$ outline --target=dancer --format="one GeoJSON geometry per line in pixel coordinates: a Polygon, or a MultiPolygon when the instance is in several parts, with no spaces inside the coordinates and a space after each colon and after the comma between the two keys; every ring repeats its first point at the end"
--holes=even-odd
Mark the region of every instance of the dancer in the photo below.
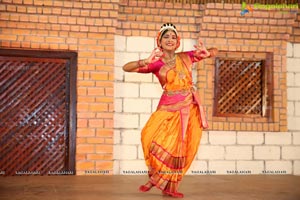
{"type": "Polygon", "coordinates": [[[174,25],[168,22],[162,26],[157,36],[157,48],[155,48],[147,59],[129,62],[123,66],[123,70],[127,72],[152,73],[156,75],[163,89],[163,93],[160,99],[157,109],[151,116],[141,132],[141,139],[145,161],[148,168],[149,181],[145,184],[140,186],[139,191],[144,192],[148,191],[154,186],[159,189],[165,194],[174,197],[182,198],[184,195],[177,190],[180,182],[190,166],[197,152],[202,134],[202,129],[208,128],[208,124],[206,119],[204,110],[201,104],[192,82],[192,64],[206,58],[214,57],[218,50],[214,48],[207,50],[200,40],[193,51],[175,53],[175,51],[180,45],[180,38],[174,25]]]}

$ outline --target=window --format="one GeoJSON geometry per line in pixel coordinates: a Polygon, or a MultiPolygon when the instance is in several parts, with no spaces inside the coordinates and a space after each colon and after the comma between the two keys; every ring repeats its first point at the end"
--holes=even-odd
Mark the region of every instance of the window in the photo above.
{"type": "Polygon", "coordinates": [[[215,67],[215,89],[214,112],[214,116],[241,117],[264,117],[268,116],[268,108],[270,105],[270,99],[268,93],[271,89],[271,84],[268,84],[268,76],[271,76],[268,72],[265,60],[259,59],[250,59],[216,58],[215,67]]]}

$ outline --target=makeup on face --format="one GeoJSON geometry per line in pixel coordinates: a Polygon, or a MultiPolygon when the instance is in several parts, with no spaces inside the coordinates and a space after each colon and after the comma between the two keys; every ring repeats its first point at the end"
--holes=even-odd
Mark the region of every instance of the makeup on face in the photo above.
{"type": "Polygon", "coordinates": [[[164,46],[167,47],[176,47],[177,41],[177,35],[171,30],[170,30],[165,33],[163,35],[160,42],[161,42],[161,44],[164,48],[164,46]]]}

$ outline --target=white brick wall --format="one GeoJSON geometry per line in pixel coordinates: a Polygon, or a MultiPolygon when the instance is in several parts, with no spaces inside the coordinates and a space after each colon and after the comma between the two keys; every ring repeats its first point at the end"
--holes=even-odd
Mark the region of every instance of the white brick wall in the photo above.
{"type": "Polygon", "coordinates": [[[138,128],[139,126],[138,120],[139,116],[136,114],[121,114],[119,113],[114,115],[114,127],[117,128],[138,128]]]}
{"type": "MultiPolygon", "coordinates": [[[[300,102],[295,102],[295,114],[296,116],[300,116],[300,102]]],[[[299,80],[300,80],[300,75],[298,79],[299,80]]],[[[300,67],[300,66],[299,65],[299,67],[300,67]]],[[[300,94],[299,95],[300,97],[300,94]]],[[[300,82],[300,81],[299,81],[299,82],[300,82]]]]}
{"type": "Polygon", "coordinates": [[[295,109],[294,102],[288,102],[288,106],[287,104],[288,107],[287,112],[288,116],[293,116],[295,112],[295,109]]]}
{"type": "Polygon", "coordinates": [[[215,174],[219,174],[221,175],[235,173],[236,169],[236,165],[235,161],[209,161],[208,168],[209,171],[215,171],[215,174]]]}
{"type": "Polygon", "coordinates": [[[114,148],[114,159],[121,160],[136,160],[137,158],[137,146],[135,145],[126,145],[120,144],[122,145],[115,145],[114,148]]]}
{"type": "Polygon", "coordinates": [[[114,108],[115,112],[120,113],[124,112],[123,111],[123,100],[120,98],[115,98],[114,101],[114,108]]]}
{"type": "MultiPolygon", "coordinates": [[[[197,175],[210,174],[291,174],[300,175],[300,44],[295,44],[287,43],[287,70],[288,104],[288,132],[261,132],[215,131],[203,131],[198,153],[187,174],[197,175]]],[[[155,46],[155,39],[143,37],[130,37],[116,36],[115,59],[115,107],[114,124],[115,128],[114,137],[114,174],[127,174],[129,175],[144,174],[139,172],[146,170],[141,143],[141,130],[149,118],[151,113],[155,111],[162,91],[156,77],[151,74],[123,73],[122,66],[127,62],[140,59],[147,57],[155,46]]],[[[179,51],[186,51],[192,49],[196,41],[183,39],[179,51]]]]}
{"type": "Polygon", "coordinates": [[[152,102],[152,112],[156,111],[157,107],[159,103],[159,99],[153,99],[152,102]]]}
{"type": "MultiPolygon", "coordinates": [[[[288,56],[287,61],[288,72],[299,73],[300,71],[300,67],[299,69],[300,63],[300,58],[298,57],[289,57],[288,56]]],[[[296,52],[295,49],[294,52],[296,52]]]]}
{"type": "Polygon", "coordinates": [[[204,161],[194,160],[189,169],[187,172],[188,175],[202,175],[210,173],[208,171],[208,165],[206,161],[204,161]]]}
{"type": "Polygon", "coordinates": [[[291,138],[291,145],[282,146],[282,159],[290,162],[291,167],[289,168],[292,174],[300,175],[300,116],[300,44],[288,44],[289,46],[288,54],[287,59],[288,64],[287,65],[288,78],[292,79],[288,84],[288,125],[288,130],[290,130],[291,138]]]}
{"type": "Polygon", "coordinates": [[[252,147],[250,146],[227,146],[226,149],[225,159],[228,160],[251,160],[253,159],[252,152],[252,147]]]}
{"type": "Polygon", "coordinates": [[[129,52],[151,52],[155,47],[155,40],[154,38],[144,37],[128,37],[127,40],[126,46],[126,50],[129,52]]]}
{"type": "Polygon", "coordinates": [[[264,161],[237,161],[237,165],[236,169],[239,175],[240,174],[261,174],[264,169],[264,161]]]}
{"type": "MultiPolygon", "coordinates": [[[[125,52],[126,50],[126,37],[115,35],[115,42],[116,40],[115,45],[116,43],[115,48],[116,53],[121,52],[125,52]]],[[[119,64],[118,66],[120,66],[119,64]]]]}
{"type": "MultiPolygon", "coordinates": [[[[295,86],[300,86],[300,80],[299,82],[300,74],[300,73],[295,73],[295,79],[294,77],[295,82],[294,80],[295,86]]],[[[298,101],[297,103],[299,103],[298,101]]],[[[299,67],[299,66],[298,65],[298,67],[299,67]]]]}
{"type": "Polygon", "coordinates": [[[296,58],[300,58],[300,53],[299,48],[300,50],[300,44],[293,44],[294,48],[293,49],[293,57],[296,58]]]}
{"type": "Polygon", "coordinates": [[[124,99],[123,104],[124,112],[129,113],[147,113],[151,112],[151,100],[149,99],[141,99],[126,98],[128,99],[124,99]]]}
{"type": "Polygon", "coordinates": [[[294,161],[293,174],[300,175],[300,161],[294,161]]]}
{"type": "Polygon", "coordinates": [[[210,131],[209,134],[209,140],[210,144],[235,144],[236,142],[236,132],[224,131],[225,132],[215,131],[210,131]]]}
{"type": "Polygon", "coordinates": [[[257,146],[255,147],[254,148],[254,159],[257,160],[276,160],[280,159],[280,146],[257,146]]]}
{"type": "Polygon", "coordinates": [[[139,145],[141,142],[141,138],[140,131],[136,130],[129,129],[127,130],[122,131],[121,136],[122,140],[122,144],[135,145],[139,145]]]}
{"type": "Polygon", "coordinates": [[[140,115],[139,128],[142,129],[150,117],[152,115],[150,113],[148,114],[142,114],[140,115]]]}
{"type": "Polygon", "coordinates": [[[142,144],[138,145],[138,159],[144,159],[144,155],[142,145],[140,145],[142,144]]]}
{"type": "Polygon", "coordinates": [[[198,154],[197,158],[201,160],[223,160],[225,156],[225,150],[224,146],[220,146],[204,145],[200,145],[199,149],[198,150],[198,154]]]}
{"type": "Polygon", "coordinates": [[[285,133],[281,132],[277,133],[275,132],[271,132],[273,133],[266,133],[265,136],[265,144],[269,144],[286,145],[291,144],[292,140],[291,133],[287,132],[285,133]]]}
{"type": "Polygon", "coordinates": [[[160,98],[161,94],[162,94],[162,90],[160,85],[157,83],[141,83],[140,88],[140,97],[151,98],[155,97],[156,98],[160,98]]]}
{"type": "Polygon", "coordinates": [[[266,161],[265,173],[268,174],[291,174],[292,172],[292,161],[266,161]]]}
{"type": "Polygon", "coordinates": [[[113,143],[116,144],[120,144],[121,142],[121,131],[116,129],[114,131],[114,139],[113,143]]]}
{"type": "Polygon", "coordinates": [[[288,146],[286,147],[282,147],[282,158],[286,160],[300,160],[300,146],[288,146]]]}
{"type": "Polygon", "coordinates": [[[115,83],[114,91],[114,95],[116,98],[119,97],[138,97],[139,95],[139,85],[135,83],[115,83]]]}
{"type": "Polygon", "coordinates": [[[206,131],[202,131],[202,137],[201,135],[200,145],[207,144],[208,144],[208,132],[206,131]]]}
{"type": "Polygon", "coordinates": [[[116,174],[129,175],[143,175],[147,174],[147,169],[144,160],[123,160],[119,162],[119,173],[116,174]]]}
{"type": "Polygon", "coordinates": [[[300,145],[300,132],[293,132],[293,144],[298,145],[300,145]]]}
{"type": "Polygon", "coordinates": [[[300,117],[296,116],[288,116],[288,128],[293,131],[300,130],[300,122],[299,124],[300,120],[300,117]]]}
{"type": "Polygon", "coordinates": [[[256,144],[256,145],[263,144],[264,140],[264,136],[262,132],[238,132],[237,135],[237,144],[253,145],[256,144]]]}
{"type": "Polygon", "coordinates": [[[299,96],[300,92],[300,88],[293,87],[289,87],[288,90],[288,100],[295,101],[299,101],[300,99],[300,94],[299,96]]]}
{"type": "MultiPolygon", "coordinates": [[[[138,82],[151,83],[153,79],[152,74],[148,74],[134,73],[126,73],[125,76],[125,82],[124,80],[125,84],[127,82],[138,82]]],[[[123,75],[124,75],[123,69],[122,71],[123,75]]]]}
{"type": "Polygon", "coordinates": [[[115,65],[118,67],[123,68],[121,67],[125,64],[124,63],[139,59],[139,54],[134,52],[130,53],[126,52],[116,52],[115,57],[115,65]]]}
{"type": "Polygon", "coordinates": [[[115,39],[117,45],[115,47],[115,89],[114,87],[115,95],[115,106],[114,125],[115,129],[114,136],[114,174],[121,174],[136,175],[140,171],[146,170],[141,142],[141,137],[140,133],[142,128],[156,107],[162,91],[155,77],[151,74],[126,73],[121,69],[125,63],[136,60],[147,58],[155,46],[155,38],[139,37],[130,37],[116,36],[115,39]]]}

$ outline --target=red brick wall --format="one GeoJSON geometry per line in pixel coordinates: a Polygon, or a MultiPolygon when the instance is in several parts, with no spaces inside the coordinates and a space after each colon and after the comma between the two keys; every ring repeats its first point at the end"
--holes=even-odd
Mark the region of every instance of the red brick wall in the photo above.
{"type": "Polygon", "coordinates": [[[214,64],[213,60],[207,60],[204,64],[200,63],[198,70],[198,84],[203,102],[208,109],[208,115],[211,130],[264,131],[287,131],[286,88],[286,51],[287,42],[291,41],[295,42],[299,41],[298,32],[298,27],[295,14],[287,12],[283,13],[277,11],[255,10],[241,17],[241,4],[214,4],[212,3],[204,5],[173,3],[137,1],[132,1],[122,0],[120,4],[119,20],[117,34],[127,36],[144,36],[155,37],[162,23],[171,22],[175,24],[183,38],[195,39],[202,38],[207,47],[216,47],[221,51],[219,56],[228,56],[221,52],[229,51],[231,57],[250,57],[262,55],[266,52],[274,53],[273,69],[274,73],[273,79],[274,83],[274,100],[272,112],[273,118],[272,122],[265,118],[254,119],[246,118],[236,118],[212,117],[214,94],[214,64]],[[244,54],[237,53],[244,52],[244,54]]]}
{"type": "Polygon", "coordinates": [[[210,129],[215,130],[257,131],[287,131],[287,101],[286,78],[286,53],[287,43],[292,32],[292,27],[295,22],[296,15],[291,13],[285,13],[262,10],[255,10],[241,17],[241,5],[235,4],[207,4],[205,11],[205,15],[201,24],[200,36],[208,47],[215,46],[221,51],[219,57],[264,58],[264,53],[267,52],[273,53],[273,93],[274,95],[271,113],[273,116],[273,122],[265,118],[245,118],[223,117],[216,117],[212,116],[214,95],[214,60],[210,59],[199,65],[198,72],[199,88],[204,88],[200,92],[203,98],[203,102],[208,108],[210,129]]]}
{"type": "Polygon", "coordinates": [[[199,26],[203,12],[204,5],[162,2],[146,1],[138,1],[120,0],[119,19],[117,34],[125,36],[141,36],[156,37],[158,31],[163,23],[167,23],[170,22],[174,24],[180,33],[181,37],[186,39],[189,38],[196,39],[199,35],[199,26]]]}
{"type": "MultiPolygon", "coordinates": [[[[45,50],[70,50],[78,52],[78,80],[77,129],[76,164],[77,174],[86,174],[84,170],[108,170],[112,173],[113,163],[113,107],[114,63],[114,35],[155,37],[162,23],[171,22],[175,24],[184,39],[192,39],[203,38],[208,47],[214,46],[223,51],[243,51],[274,52],[274,60],[275,102],[275,123],[267,123],[261,122],[256,125],[255,121],[248,121],[236,122],[240,119],[216,118],[209,115],[210,127],[214,130],[255,130],[259,131],[286,130],[286,65],[286,43],[289,39],[294,42],[300,42],[299,23],[299,14],[296,23],[294,15],[269,12],[257,11],[240,16],[241,5],[217,4],[203,5],[159,2],[118,0],[105,1],[87,0],[83,2],[75,1],[47,0],[2,0],[0,6],[0,48],[40,49],[45,50]],[[293,35],[288,37],[292,31],[293,35]]],[[[213,92],[213,61],[209,60],[198,66],[198,80],[202,93],[203,102],[208,108],[209,113],[212,113],[213,92]]]]}
{"type": "Polygon", "coordinates": [[[294,25],[293,23],[293,28],[292,33],[290,37],[289,41],[293,43],[300,43],[300,13],[297,14],[297,20],[296,18],[294,25]]]}
{"type": "Polygon", "coordinates": [[[1,28],[0,41],[1,39],[0,47],[5,48],[39,49],[44,50],[70,50],[78,52],[78,82],[77,127],[76,164],[77,174],[85,174],[85,170],[110,170],[112,173],[113,143],[113,84],[114,76],[113,72],[114,62],[114,37],[116,30],[119,4],[118,1],[86,1],[82,2],[76,1],[46,0],[3,0],[0,6],[1,18],[0,24],[1,28]]]}

